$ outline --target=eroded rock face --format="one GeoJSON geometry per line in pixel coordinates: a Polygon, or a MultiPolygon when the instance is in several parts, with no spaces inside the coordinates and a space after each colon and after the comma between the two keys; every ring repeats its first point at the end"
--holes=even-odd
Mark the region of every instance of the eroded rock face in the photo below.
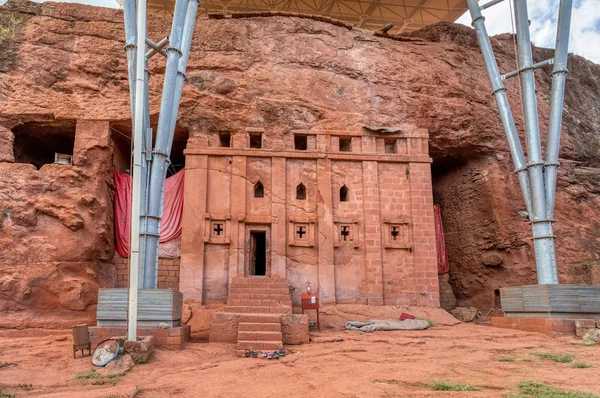
{"type": "MultiPolygon", "coordinates": [[[[208,140],[205,134],[260,126],[272,140],[281,139],[284,132],[343,126],[389,126],[409,124],[430,130],[430,151],[433,158],[434,198],[442,204],[452,283],[460,305],[472,305],[486,312],[494,303],[493,288],[536,282],[530,227],[516,212],[524,207],[479,50],[471,28],[442,23],[413,34],[419,40],[397,41],[374,36],[370,31],[344,28],[313,20],[283,17],[197,21],[178,124],[190,133],[190,140],[208,140]]],[[[112,218],[109,190],[111,145],[92,136],[75,143],[73,168],[47,165],[36,171],[34,166],[13,163],[11,130],[26,122],[99,120],[125,123],[130,113],[122,16],[119,11],[73,4],[9,2],[0,8],[0,23],[13,15],[21,19],[13,39],[0,43],[0,126],[0,204],[0,298],[3,326],[50,325],[69,314],[69,321],[93,320],[95,288],[114,283],[114,271],[103,262],[112,257],[112,218]],[[59,265],[68,264],[68,273],[59,265]]],[[[600,227],[600,167],[597,105],[600,99],[600,67],[577,56],[570,57],[556,214],[556,227],[560,280],[566,283],[600,283],[600,227]]],[[[512,39],[506,35],[493,38],[501,71],[515,70],[512,39]]],[[[548,114],[549,70],[536,71],[542,131],[545,135],[548,114]]],[[[168,35],[170,19],[152,14],[149,21],[150,36],[155,39],[168,35]]],[[[523,130],[516,79],[506,83],[518,129],[523,130]]],[[[150,85],[152,114],[157,117],[162,79],[153,78],[150,85]]],[[[150,62],[151,73],[157,76],[164,72],[164,62],[157,57],[150,62]]],[[[549,50],[535,49],[535,62],[551,57],[549,50]]]]}
{"type": "Polygon", "coordinates": [[[73,165],[45,164],[39,170],[32,164],[0,162],[0,174],[4,176],[0,182],[0,282],[0,327],[68,327],[81,322],[94,323],[98,287],[115,285],[116,279],[115,267],[107,262],[113,256],[112,205],[109,191],[112,159],[109,144],[109,127],[107,122],[82,122],[77,123],[73,165]]]}

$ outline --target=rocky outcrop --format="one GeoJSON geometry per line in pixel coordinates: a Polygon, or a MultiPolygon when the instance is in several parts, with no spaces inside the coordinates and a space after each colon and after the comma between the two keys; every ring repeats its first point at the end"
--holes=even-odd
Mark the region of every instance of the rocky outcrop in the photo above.
{"type": "MultiPolygon", "coordinates": [[[[475,306],[485,313],[494,303],[494,288],[535,282],[535,268],[528,224],[516,212],[524,207],[473,30],[453,24],[435,24],[402,41],[373,36],[373,32],[336,26],[326,22],[291,17],[275,16],[238,19],[202,19],[197,22],[181,107],[177,140],[207,140],[207,134],[259,126],[275,138],[288,131],[355,126],[392,126],[409,124],[430,130],[435,199],[442,205],[452,284],[460,306],[475,306]]],[[[10,148],[24,124],[46,126],[61,123],[89,120],[112,122],[114,127],[127,126],[129,102],[121,11],[71,4],[10,1],[0,8],[0,24],[16,20],[12,36],[0,42],[0,170],[4,177],[0,183],[0,299],[3,326],[47,325],[59,318],[56,314],[93,319],[94,293],[97,286],[114,284],[114,270],[104,262],[112,258],[112,220],[110,198],[110,141],[99,143],[89,135],[90,148],[74,146],[74,167],[46,165],[37,170],[32,165],[11,163],[17,156],[10,148]]],[[[600,227],[600,170],[598,116],[600,66],[571,55],[566,96],[565,120],[556,219],[557,246],[561,282],[600,284],[600,227]]],[[[163,62],[157,58],[150,61],[151,112],[155,121],[159,106],[163,62]]],[[[493,39],[502,72],[515,69],[512,38],[506,34],[493,39]]],[[[548,113],[550,71],[540,70],[536,73],[543,135],[548,113]]],[[[152,14],[149,21],[150,37],[158,40],[169,33],[169,18],[152,14]]],[[[513,80],[506,82],[518,128],[523,129],[517,82],[513,80]]],[[[534,49],[535,61],[550,57],[549,50],[534,49]]]]}
{"type": "Polygon", "coordinates": [[[115,267],[108,263],[113,254],[112,209],[110,194],[112,163],[107,122],[82,122],[78,122],[74,150],[73,165],[47,164],[38,169],[32,164],[0,162],[0,173],[3,177],[0,183],[0,297],[0,327],[34,327],[65,328],[81,322],[95,324],[95,308],[98,286],[113,286],[116,282],[115,267]]]}

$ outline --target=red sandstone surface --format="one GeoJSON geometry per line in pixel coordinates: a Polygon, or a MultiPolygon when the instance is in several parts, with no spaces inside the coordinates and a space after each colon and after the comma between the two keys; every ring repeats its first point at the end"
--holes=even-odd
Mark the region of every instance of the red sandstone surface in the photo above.
{"type": "Polygon", "coordinates": [[[570,344],[572,338],[551,338],[545,335],[470,324],[456,326],[439,326],[423,331],[381,332],[366,335],[356,331],[331,331],[312,334],[312,343],[298,346],[287,346],[288,355],[278,361],[235,357],[235,344],[190,342],[182,351],[157,350],[148,363],[135,366],[128,374],[112,379],[103,379],[103,384],[93,385],[100,379],[76,380],[75,376],[87,373],[93,368],[89,358],[73,360],[70,339],[61,334],[38,337],[0,337],[1,361],[11,365],[0,370],[0,390],[18,397],[165,397],[169,396],[238,397],[501,397],[518,392],[517,384],[527,381],[546,382],[559,389],[600,393],[597,370],[600,365],[600,346],[586,346],[570,344]],[[464,392],[432,391],[433,382],[463,383],[481,387],[482,391],[464,392]],[[572,354],[577,362],[591,364],[596,368],[575,368],[573,363],[557,363],[537,356],[545,352],[557,355],[572,354]]]}
{"type": "MultiPolygon", "coordinates": [[[[476,305],[484,312],[494,304],[493,288],[536,282],[530,227],[516,212],[524,207],[473,31],[463,26],[440,23],[412,35],[423,40],[399,41],[373,36],[372,32],[335,26],[324,22],[286,17],[261,17],[230,20],[198,20],[181,108],[178,134],[188,131],[191,141],[204,139],[207,131],[233,130],[259,125],[275,138],[295,129],[311,130],[331,126],[392,126],[406,123],[430,130],[434,199],[441,202],[450,262],[450,282],[460,304],[476,305]]],[[[93,323],[97,287],[118,285],[113,265],[110,143],[93,141],[94,127],[84,120],[101,120],[126,127],[129,103],[121,12],[72,4],[10,1],[0,8],[0,22],[7,23],[12,15],[22,20],[15,28],[14,37],[0,42],[0,174],[0,327],[65,327],[81,321],[93,323]],[[47,164],[38,171],[31,165],[14,163],[12,130],[17,131],[24,123],[42,138],[49,128],[72,130],[76,124],[90,140],[75,144],[75,167],[67,169],[47,164]]],[[[576,56],[570,58],[556,215],[556,227],[560,282],[600,284],[600,227],[600,186],[598,116],[600,66],[576,56]]],[[[505,35],[493,39],[502,72],[515,69],[512,39],[505,35]]],[[[545,131],[550,76],[547,70],[536,71],[542,131],[545,131]]],[[[148,24],[153,39],[166,35],[171,20],[153,15],[148,24]]],[[[522,127],[516,79],[506,82],[518,127],[522,127]]],[[[160,78],[151,80],[152,113],[156,118],[159,102],[160,78]]],[[[163,73],[162,63],[155,60],[149,65],[153,75],[163,73]]],[[[550,56],[549,50],[535,49],[534,56],[537,62],[550,56]]]]}

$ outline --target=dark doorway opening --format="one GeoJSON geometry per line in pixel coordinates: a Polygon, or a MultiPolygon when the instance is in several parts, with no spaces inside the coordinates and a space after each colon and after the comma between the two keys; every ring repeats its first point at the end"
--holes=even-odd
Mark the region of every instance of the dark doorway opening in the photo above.
{"type": "Polygon", "coordinates": [[[266,231],[250,231],[250,241],[251,259],[249,273],[250,275],[261,276],[266,276],[266,231]]]}
{"type": "Polygon", "coordinates": [[[14,159],[15,163],[27,163],[32,164],[38,169],[47,164],[56,163],[55,153],[73,156],[76,127],[76,122],[73,120],[56,120],[51,122],[28,122],[15,127],[12,130],[14,137],[13,147],[14,159]]]}

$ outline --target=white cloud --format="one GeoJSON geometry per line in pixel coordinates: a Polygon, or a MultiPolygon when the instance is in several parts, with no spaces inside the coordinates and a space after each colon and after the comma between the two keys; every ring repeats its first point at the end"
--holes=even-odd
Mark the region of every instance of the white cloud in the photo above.
{"type": "MultiPolygon", "coordinates": [[[[600,2],[596,0],[574,0],[572,15],[569,51],[582,56],[596,63],[600,63],[600,2]]],[[[528,0],[528,6],[529,18],[531,22],[531,37],[534,44],[541,47],[553,48],[555,44],[559,0],[528,0]]],[[[483,11],[486,20],[486,26],[490,35],[509,32],[513,32],[511,14],[511,0],[507,0],[483,11]]],[[[457,22],[470,26],[471,19],[469,13],[465,13],[457,22]]]]}

